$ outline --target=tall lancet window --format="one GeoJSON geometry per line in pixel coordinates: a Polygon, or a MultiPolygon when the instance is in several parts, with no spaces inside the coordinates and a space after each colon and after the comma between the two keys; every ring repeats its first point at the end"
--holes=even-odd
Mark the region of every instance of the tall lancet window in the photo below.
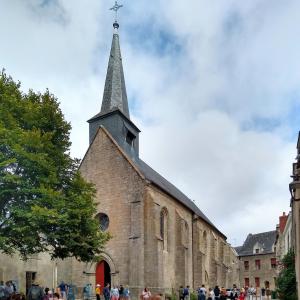
{"type": "Polygon", "coordinates": [[[163,241],[163,249],[166,250],[167,250],[168,244],[168,212],[166,208],[165,207],[161,210],[160,215],[160,234],[161,238],[163,241]]]}
{"type": "Polygon", "coordinates": [[[181,225],[182,241],[182,245],[186,248],[190,247],[189,246],[189,227],[187,222],[183,219],[181,221],[181,225]]]}
{"type": "Polygon", "coordinates": [[[208,243],[207,242],[207,233],[205,230],[203,233],[203,253],[206,254],[207,250],[208,243]]]}

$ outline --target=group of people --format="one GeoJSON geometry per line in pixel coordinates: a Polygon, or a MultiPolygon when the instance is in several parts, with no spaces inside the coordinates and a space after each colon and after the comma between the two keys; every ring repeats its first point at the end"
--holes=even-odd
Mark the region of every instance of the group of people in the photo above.
{"type": "MultiPolygon", "coordinates": [[[[109,283],[107,283],[105,287],[103,289],[103,295],[105,300],[128,300],[130,297],[130,291],[128,286],[123,287],[125,286],[122,285],[118,286],[112,286],[111,288],[109,283]]],[[[100,300],[101,288],[99,284],[97,284],[96,287],[96,294],[97,300],[100,300]]]]}
{"type": "MultiPolygon", "coordinates": [[[[248,288],[249,287],[241,288],[240,290],[234,285],[232,289],[228,290],[227,290],[223,287],[219,288],[219,286],[215,286],[215,288],[210,288],[206,289],[205,285],[200,286],[196,291],[198,300],[225,300],[229,299],[234,300],[242,300],[251,299],[255,294],[256,296],[256,289],[252,286],[248,288]]],[[[190,287],[188,286],[184,287],[180,285],[179,292],[179,300],[189,300],[190,298],[190,287]]],[[[267,292],[266,295],[268,295],[267,292]]]]}
{"type": "Polygon", "coordinates": [[[47,287],[44,289],[40,286],[38,281],[35,281],[30,288],[27,295],[27,300],[57,300],[61,299],[66,300],[74,300],[76,299],[77,289],[75,285],[71,284],[67,284],[62,281],[56,288],[55,290],[52,290],[47,287]]]}
{"type": "Polygon", "coordinates": [[[5,300],[9,298],[14,294],[16,293],[17,289],[17,288],[14,282],[10,280],[6,282],[5,281],[5,285],[3,281],[0,281],[0,300],[5,300]]]}

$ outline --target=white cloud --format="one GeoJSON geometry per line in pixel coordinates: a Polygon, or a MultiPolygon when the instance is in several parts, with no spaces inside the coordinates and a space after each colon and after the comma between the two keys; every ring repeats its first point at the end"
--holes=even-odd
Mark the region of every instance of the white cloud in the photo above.
{"type": "MultiPolygon", "coordinates": [[[[291,0],[280,2],[258,0],[248,1],[208,1],[191,0],[188,5],[185,1],[146,1],[134,0],[126,4],[121,15],[121,43],[129,101],[135,102],[132,118],[142,130],[140,147],[143,158],[195,200],[212,221],[235,243],[241,243],[248,233],[274,229],[279,214],[289,206],[288,184],[296,139],[295,130],[287,118],[295,102],[299,104],[300,63],[298,57],[300,50],[299,2],[291,0]],[[167,42],[167,51],[161,51],[167,42]],[[292,135],[294,140],[286,140],[292,135]]],[[[100,108],[112,32],[111,23],[112,17],[108,9],[113,2],[69,0],[43,1],[10,1],[0,0],[0,32],[2,41],[0,49],[0,66],[23,83],[23,87],[44,90],[47,86],[59,99],[67,119],[72,122],[72,154],[82,157],[88,145],[88,128],[85,121],[98,112],[100,108]]]]}

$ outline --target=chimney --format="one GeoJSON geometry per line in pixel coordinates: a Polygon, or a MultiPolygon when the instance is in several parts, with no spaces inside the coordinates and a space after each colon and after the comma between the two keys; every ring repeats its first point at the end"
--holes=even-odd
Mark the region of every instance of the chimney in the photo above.
{"type": "Polygon", "coordinates": [[[280,233],[284,233],[283,232],[285,228],[285,227],[288,217],[284,211],[283,214],[283,215],[279,217],[279,225],[280,233]]]}

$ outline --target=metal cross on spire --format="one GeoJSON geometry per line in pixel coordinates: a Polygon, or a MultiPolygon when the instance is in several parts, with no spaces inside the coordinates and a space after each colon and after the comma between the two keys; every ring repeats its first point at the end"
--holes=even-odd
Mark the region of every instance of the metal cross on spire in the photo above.
{"type": "Polygon", "coordinates": [[[115,22],[117,22],[117,14],[119,9],[123,7],[123,5],[119,5],[117,1],[115,1],[115,5],[111,8],[109,9],[115,11],[115,22]]]}

